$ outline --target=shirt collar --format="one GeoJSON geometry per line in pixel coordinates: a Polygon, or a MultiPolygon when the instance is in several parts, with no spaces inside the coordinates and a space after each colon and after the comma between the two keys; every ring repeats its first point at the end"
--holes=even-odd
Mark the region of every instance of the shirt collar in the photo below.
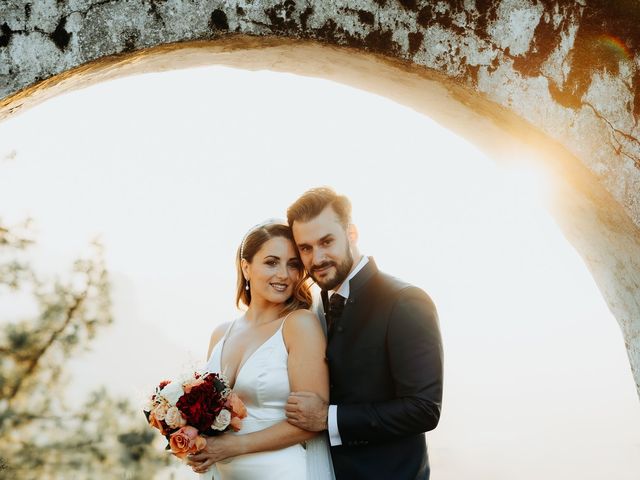
{"type": "Polygon", "coordinates": [[[368,263],[369,259],[366,255],[363,255],[358,263],[351,271],[347,277],[339,287],[338,289],[330,292],[329,298],[335,293],[339,294],[346,299],[349,298],[350,290],[350,280],[368,263]]]}

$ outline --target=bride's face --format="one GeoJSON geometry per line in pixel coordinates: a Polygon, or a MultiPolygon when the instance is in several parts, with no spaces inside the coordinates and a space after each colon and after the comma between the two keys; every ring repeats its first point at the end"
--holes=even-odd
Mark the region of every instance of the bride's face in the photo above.
{"type": "Polygon", "coordinates": [[[251,297],[253,301],[261,298],[271,303],[285,303],[293,294],[293,290],[301,274],[301,264],[296,254],[293,243],[284,237],[274,237],[265,242],[255,255],[250,263],[245,263],[243,269],[245,276],[250,282],[251,297]]]}

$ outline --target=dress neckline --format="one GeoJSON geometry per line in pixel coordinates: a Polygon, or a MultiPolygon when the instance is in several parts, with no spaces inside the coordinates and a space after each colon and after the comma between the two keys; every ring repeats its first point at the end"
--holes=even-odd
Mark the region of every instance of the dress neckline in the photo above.
{"type": "MultiPolygon", "coordinates": [[[[229,381],[230,388],[233,389],[237,381],[245,366],[255,355],[261,349],[282,331],[285,321],[292,312],[291,312],[285,316],[276,331],[262,342],[258,347],[254,349],[248,357],[238,366],[232,383],[229,381]]],[[[227,338],[229,334],[236,322],[235,319],[228,328],[221,341],[220,354],[220,362],[221,373],[226,376],[223,364],[223,354],[227,338]]]]}

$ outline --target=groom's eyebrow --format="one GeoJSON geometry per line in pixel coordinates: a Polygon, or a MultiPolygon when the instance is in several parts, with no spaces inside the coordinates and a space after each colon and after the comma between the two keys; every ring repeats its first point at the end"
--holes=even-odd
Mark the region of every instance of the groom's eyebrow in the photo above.
{"type": "MultiPolygon", "coordinates": [[[[321,243],[332,238],[333,238],[334,235],[330,233],[320,238],[316,243],[321,243]]],[[[297,245],[299,249],[303,247],[308,247],[311,245],[308,243],[299,243],[297,245]]]]}

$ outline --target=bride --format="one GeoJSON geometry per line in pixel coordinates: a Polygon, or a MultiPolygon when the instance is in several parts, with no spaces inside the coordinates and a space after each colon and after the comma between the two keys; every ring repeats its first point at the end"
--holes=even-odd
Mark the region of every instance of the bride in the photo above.
{"type": "Polygon", "coordinates": [[[325,337],[317,317],[310,311],[311,295],[289,226],[276,221],[270,221],[252,228],[243,239],[236,258],[238,281],[236,301],[248,307],[244,315],[232,322],[221,325],[212,332],[208,354],[207,371],[224,373],[233,389],[245,403],[248,415],[243,421],[241,431],[208,438],[204,451],[187,457],[187,462],[195,472],[204,474],[203,478],[219,480],[330,480],[334,478],[325,435],[305,431],[286,422],[285,407],[290,390],[315,392],[326,401],[328,397],[328,370],[325,360],[325,337]]]}

